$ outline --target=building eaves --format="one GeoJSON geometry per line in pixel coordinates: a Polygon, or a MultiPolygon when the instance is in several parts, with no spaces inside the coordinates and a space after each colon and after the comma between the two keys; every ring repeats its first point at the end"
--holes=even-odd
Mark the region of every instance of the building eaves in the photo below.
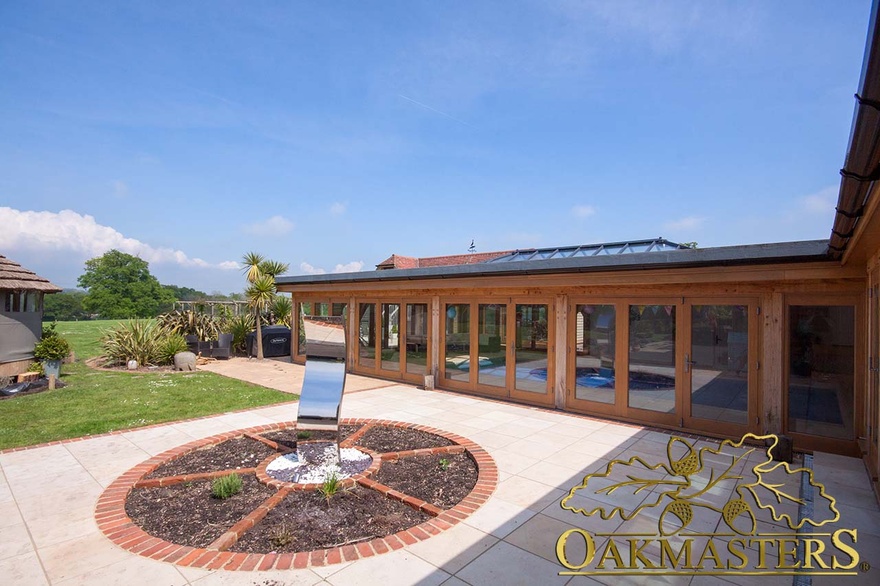
{"type": "Polygon", "coordinates": [[[382,282],[386,281],[461,278],[487,276],[581,273],[605,271],[625,271],[647,269],[750,265],[829,261],[827,240],[793,242],[650,252],[608,256],[597,256],[526,261],[513,263],[485,263],[424,268],[383,270],[362,272],[316,275],[287,276],[276,278],[277,285],[307,285],[361,282],[382,282]]]}
{"type": "Polygon", "coordinates": [[[870,199],[880,177],[880,23],[878,19],[878,0],[873,0],[867,40],[855,108],[844,166],[840,172],[842,177],[829,246],[833,258],[841,258],[852,244],[851,240],[858,232],[870,199]]]}

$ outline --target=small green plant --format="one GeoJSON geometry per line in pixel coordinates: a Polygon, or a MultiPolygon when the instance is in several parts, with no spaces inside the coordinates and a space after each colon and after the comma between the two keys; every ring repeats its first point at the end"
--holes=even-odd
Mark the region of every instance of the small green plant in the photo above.
{"type": "Polygon", "coordinates": [[[253,314],[243,314],[224,320],[223,330],[227,331],[233,335],[233,351],[238,352],[244,352],[246,348],[246,338],[249,333],[255,329],[255,322],[253,314]]]}
{"type": "Polygon", "coordinates": [[[312,436],[310,431],[298,431],[296,435],[297,439],[304,439],[302,440],[308,439],[312,436]]]}
{"type": "Polygon", "coordinates": [[[220,477],[213,480],[212,485],[212,494],[214,498],[225,499],[241,492],[242,488],[242,482],[241,477],[237,474],[234,473],[227,476],[220,477]]]}
{"type": "Polygon", "coordinates": [[[441,458],[439,461],[438,465],[440,469],[440,470],[445,471],[449,468],[450,464],[449,460],[445,458],[441,458]]]}
{"type": "Polygon", "coordinates": [[[36,372],[41,374],[42,375],[44,373],[42,364],[39,362],[31,362],[28,368],[28,372],[36,372]]]}
{"type": "Polygon", "coordinates": [[[274,549],[280,549],[285,547],[295,541],[295,537],[293,533],[283,522],[282,525],[272,530],[269,535],[270,542],[274,549]]]}
{"type": "Polygon", "coordinates": [[[174,355],[180,352],[186,352],[188,348],[185,337],[178,333],[171,333],[158,343],[158,358],[159,364],[169,364],[173,363],[174,355]]]}
{"type": "Polygon", "coordinates": [[[39,360],[64,360],[70,353],[70,347],[67,341],[56,333],[43,338],[35,345],[34,352],[34,357],[39,360]]]}
{"type": "Polygon", "coordinates": [[[318,489],[320,493],[324,496],[329,506],[331,498],[338,493],[341,487],[340,481],[335,473],[333,473],[326,479],[318,489]]]}

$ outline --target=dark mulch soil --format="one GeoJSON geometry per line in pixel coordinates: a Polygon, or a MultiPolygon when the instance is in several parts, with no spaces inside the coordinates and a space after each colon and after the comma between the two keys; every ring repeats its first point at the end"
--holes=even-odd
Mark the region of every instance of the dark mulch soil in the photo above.
{"type": "Polygon", "coordinates": [[[475,485],[478,477],[478,469],[474,461],[465,453],[421,456],[404,458],[394,461],[383,462],[380,470],[372,477],[379,482],[406,494],[416,497],[444,509],[451,508],[467,496],[475,485]]]}
{"type": "MultiPolygon", "coordinates": [[[[307,433],[309,436],[301,439],[331,441],[336,438],[334,432],[319,431],[297,432],[297,430],[292,428],[263,434],[261,436],[289,449],[296,449],[297,433],[307,433]]],[[[339,431],[339,440],[340,442],[362,427],[362,425],[341,425],[339,431]]]]}
{"type": "Polygon", "coordinates": [[[240,468],[248,468],[255,467],[263,460],[269,456],[276,453],[272,448],[258,441],[245,437],[239,437],[191,452],[162,465],[145,478],[153,478],[240,468]]]}
{"type": "Polygon", "coordinates": [[[253,475],[242,475],[243,487],[240,493],[224,500],[214,499],[211,493],[211,481],[204,480],[158,488],[138,488],[131,491],[126,502],[126,512],[133,521],[151,535],[179,544],[194,547],[206,547],[276,491],[260,483],[253,475]]]}
{"type": "MultiPolygon", "coordinates": [[[[426,521],[429,516],[373,490],[358,486],[335,494],[328,502],[319,491],[293,491],[259,523],[241,538],[231,551],[254,553],[298,552],[343,545],[388,535],[426,521]]],[[[275,492],[251,475],[242,475],[244,491],[228,499],[220,500],[211,497],[211,481],[205,480],[159,488],[132,489],[126,501],[126,513],[148,533],[174,543],[195,547],[206,547],[275,492]]],[[[467,496],[477,482],[478,468],[469,453],[409,457],[383,463],[374,478],[381,483],[445,509],[450,508],[467,496]]],[[[262,443],[243,436],[195,451],[160,466],[148,477],[155,477],[252,467],[276,452],[262,443]]],[[[356,445],[381,453],[454,445],[452,441],[431,433],[399,427],[379,425],[367,431],[356,445]]],[[[296,447],[296,430],[292,428],[264,434],[266,438],[292,449],[296,447]]],[[[340,428],[340,438],[347,438],[362,425],[347,425],[340,428]]],[[[322,439],[322,433],[312,432],[308,440],[322,439]]]]}
{"type": "Polygon", "coordinates": [[[399,502],[391,500],[372,490],[357,487],[332,496],[328,505],[325,498],[318,492],[294,492],[268,513],[263,521],[245,534],[231,549],[232,551],[253,553],[306,551],[343,545],[388,535],[428,520],[429,516],[399,502]]]}
{"type": "Polygon", "coordinates": [[[380,453],[425,448],[440,447],[454,445],[452,441],[441,436],[418,430],[390,426],[378,425],[368,430],[355,444],[380,453]]]}

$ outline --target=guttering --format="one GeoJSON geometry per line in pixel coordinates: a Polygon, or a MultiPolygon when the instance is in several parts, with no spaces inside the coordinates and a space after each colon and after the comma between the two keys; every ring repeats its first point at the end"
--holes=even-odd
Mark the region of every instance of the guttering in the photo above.
{"type": "Polygon", "coordinates": [[[880,29],[878,25],[878,0],[873,1],[858,92],[855,96],[856,101],[845,163],[840,172],[842,176],[837,207],[829,243],[829,251],[833,258],[846,260],[853,237],[857,235],[869,199],[880,176],[880,29]]]}

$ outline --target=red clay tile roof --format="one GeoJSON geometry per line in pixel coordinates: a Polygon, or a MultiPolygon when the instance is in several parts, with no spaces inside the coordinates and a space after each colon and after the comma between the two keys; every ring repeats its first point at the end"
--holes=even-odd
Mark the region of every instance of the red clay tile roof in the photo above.
{"type": "Polygon", "coordinates": [[[509,254],[512,251],[496,251],[498,252],[475,253],[420,258],[408,257],[394,254],[384,261],[376,266],[377,270],[392,269],[419,268],[473,264],[480,263],[509,254]]]}

